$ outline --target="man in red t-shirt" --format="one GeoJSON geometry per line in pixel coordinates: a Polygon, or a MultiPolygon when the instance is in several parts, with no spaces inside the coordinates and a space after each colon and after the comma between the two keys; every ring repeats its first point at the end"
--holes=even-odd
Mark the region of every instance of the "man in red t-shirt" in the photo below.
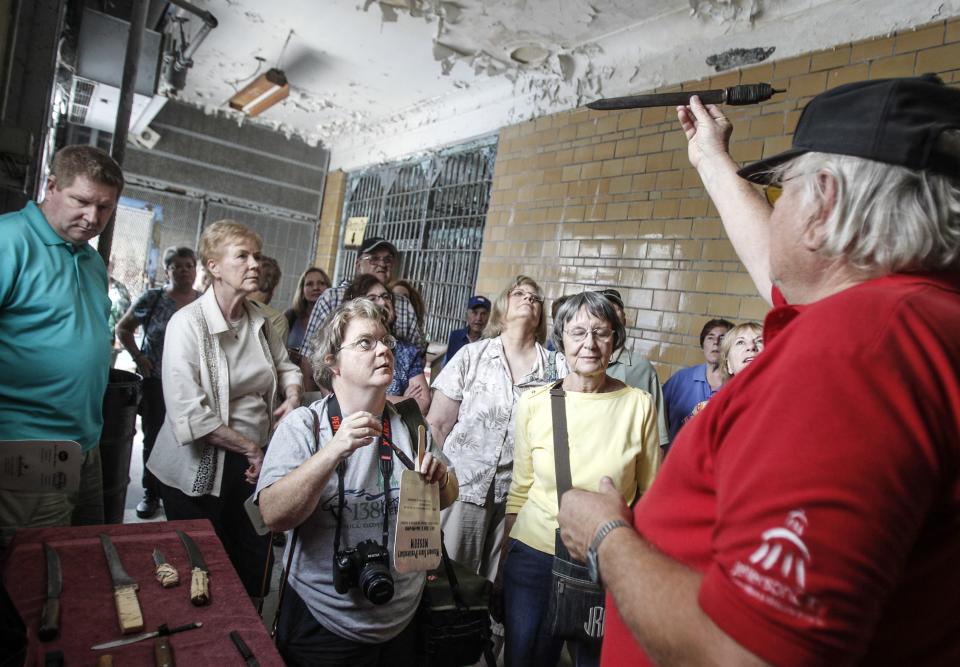
{"type": "Polygon", "coordinates": [[[602,580],[609,592],[602,664],[839,665],[850,663],[960,665],[960,418],[960,92],[929,76],[860,82],[833,89],[814,98],[802,113],[790,150],[739,170],[727,151],[732,126],[717,107],[704,107],[696,96],[677,112],[689,142],[689,155],[723,220],[728,235],[761,293],[770,295],[774,306],[765,320],[765,353],[727,385],[681,433],[655,483],[632,514],[606,480],[597,493],[574,490],[564,496],[559,518],[565,543],[602,580]],[[767,202],[745,179],[766,185],[767,202]]]}

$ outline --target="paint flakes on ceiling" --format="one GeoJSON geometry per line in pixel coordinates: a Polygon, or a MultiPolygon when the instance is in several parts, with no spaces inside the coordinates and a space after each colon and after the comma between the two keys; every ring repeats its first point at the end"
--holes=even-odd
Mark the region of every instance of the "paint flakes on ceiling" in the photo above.
{"type": "Polygon", "coordinates": [[[225,114],[226,99],[262,71],[279,65],[291,83],[290,97],[251,122],[300,135],[312,144],[321,141],[332,150],[333,164],[363,165],[383,154],[394,157],[490,132],[502,126],[581,105],[598,97],[625,95],[710,75],[711,71],[743,66],[771,57],[773,47],[754,47],[758,43],[777,44],[777,56],[786,56],[924,22],[931,14],[960,14],[958,0],[944,10],[942,0],[915,0],[911,3],[882,3],[865,13],[860,0],[672,0],[331,0],[192,0],[221,21],[198,52],[181,98],[225,114]],[[291,30],[295,32],[285,53],[282,47],[291,30]],[[855,13],[857,21],[837,19],[855,13]]]}
{"type": "Polygon", "coordinates": [[[719,24],[731,23],[744,20],[752,24],[762,13],[762,0],[689,0],[692,15],[707,19],[719,24]]]}
{"type": "Polygon", "coordinates": [[[729,49],[721,53],[708,56],[705,61],[707,65],[711,66],[718,72],[751,65],[761,62],[770,57],[776,49],[776,47],[769,47],[767,48],[759,47],[757,48],[747,49],[739,48],[729,49]]]}

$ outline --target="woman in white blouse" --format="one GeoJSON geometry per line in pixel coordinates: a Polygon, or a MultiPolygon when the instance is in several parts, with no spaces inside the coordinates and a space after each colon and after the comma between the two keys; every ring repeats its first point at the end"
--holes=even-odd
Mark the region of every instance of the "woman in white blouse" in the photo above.
{"type": "Polygon", "coordinates": [[[212,285],[198,300],[176,312],[168,324],[162,362],[162,378],[167,415],[147,465],[161,483],[160,492],[168,519],[210,519],[249,595],[260,595],[261,580],[268,555],[269,537],[257,535],[242,504],[253,493],[263,460],[263,451],[275,423],[299,406],[303,381],[299,369],[290,362],[284,341],[272,329],[257,303],[246,298],[258,288],[262,241],[256,233],[240,223],[224,220],[210,225],[201,236],[199,252],[212,285]],[[284,401],[276,406],[277,389],[282,388],[284,401]]]}

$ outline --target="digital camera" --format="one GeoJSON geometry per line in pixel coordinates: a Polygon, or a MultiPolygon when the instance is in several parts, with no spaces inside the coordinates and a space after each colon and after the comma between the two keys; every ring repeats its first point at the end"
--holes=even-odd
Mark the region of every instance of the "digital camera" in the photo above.
{"type": "Polygon", "coordinates": [[[379,605],[384,604],[391,600],[394,594],[394,581],[390,571],[390,554],[385,548],[374,540],[369,539],[361,542],[353,548],[338,551],[334,557],[333,579],[336,591],[341,594],[346,594],[351,587],[359,587],[362,593],[371,603],[379,605]]]}

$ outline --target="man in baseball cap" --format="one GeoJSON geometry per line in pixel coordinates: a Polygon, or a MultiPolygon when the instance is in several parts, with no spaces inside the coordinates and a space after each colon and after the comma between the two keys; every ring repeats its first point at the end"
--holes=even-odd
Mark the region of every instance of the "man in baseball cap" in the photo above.
{"type": "MultiPolygon", "coordinates": [[[[320,296],[311,312],[300,351],[301,357],[301,368],[304,374],[305,389],[312,390],[314,385],[309,359],[317,335],[329,315],[341,305],[347,287],[352,279],[363,274],[373,274],[385,285],[391,281],[398,258],[398,252],[396,246],[382,237],[370,237],[364,239],[358,251],[354,275],[351,279],[345,280],[338,286],[329,288],[320,296]]],[[[419,324],[413,306],[404,295],[396,295],[394,302],[396,317],[392,330],[393,335],[416,346],[420,352],[421,356],[425,355],[427,343],[424,333],[419,324]]]]}
{"type": "Polygon", "coordinates": [[[491,308],[491,303],[489,299],[481,295],[473,295],[468,301],[466,315],[466,327],[455,330],[450,334],[444,359],[444,366],[453,357],[460,348],[481,338],[483,330],[486,326],[491,308]]]}
{"type": "Polygon", "coordinates": [[[573,490],[563,497],[560,515],[564,541],[603,581],[616,603],[607,607],[602,665],[707,662],[735,665],[960,664],[960,571],[953,562],[960,553],[960,199],[960,90],[930,76],[857,82],[815,96],[801,114],[790,150],[739,170],[727,149],[732,126],[718,107],[705,107],[696,96],[678,112],[691,160],[721,216],[726,232],[757,286],[774,306],[765,319],[765,353],[724,387],[672,443],[670,460],[642,501],[629,511],[610,484],[601,483],[600,493],[573,490]],[[766,186],[766,199],[746,179],[766,186]]]}

